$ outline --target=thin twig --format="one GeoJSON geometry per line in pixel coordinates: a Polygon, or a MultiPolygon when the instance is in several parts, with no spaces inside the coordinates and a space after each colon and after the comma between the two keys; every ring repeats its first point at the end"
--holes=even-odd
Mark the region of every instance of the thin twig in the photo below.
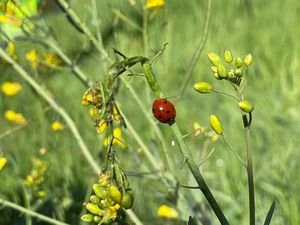
{"type": "Polygon", "coordinates": [[[14,209],[23,213],[29,216],[34,217],[42,221],[46,222],[50,224],[61,225],[69,225],[69,224],[62,222],[59,221],[43,215],[33,211],[25,208],[12,202],[5,200],[0,198],[0,205],[14,209]]]}
{"type": "Polygon", "coordinates": [[[203,34],[201,37],[201,39],[194,53],[191,61],[184,76],[180,90],[178,94],[179,98],[182,98],[183,96],[189,81],[191,79],[193,70],[204,48],[207,37],[209,25],[211,10],[211,0],[208,0],[207,3],[207,8],[205,18],[203,34]]]}

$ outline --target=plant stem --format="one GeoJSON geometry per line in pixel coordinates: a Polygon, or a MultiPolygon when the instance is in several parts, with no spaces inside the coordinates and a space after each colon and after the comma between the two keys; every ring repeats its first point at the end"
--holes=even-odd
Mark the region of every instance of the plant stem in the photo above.
{"type": "Polygon", "coordinates": [[[229,142],[227,140],[224,135],[221,135],[221,136],[223,140],[230,150],[234,155],[241,163],[246,169],[247,167],[247,165],[245,163],[240,157],[233,149],[229,142]]]}
{"type": "Polygon", "coordinates": [[[142,30],[143,42],[144,51],[144,55],[147,56],[149,52],[148,37],[148,12],[147,8],[144,8],[143,13],[143,26],[142,30]]]}
{"type": "Polygon", "coordinates": [[[115,15],[122,20],[132,27],[140,31],[141,32],[143,32],[143,29],[134,22],[127,17],[123,14],[119,11],[121,10],[114,9],[112,10],[115,15]]]}
{"type": "Polygon", "coordinates": [[[184,76],[178,95],[181,99],[183,96],[189,81],[191,79],[192,73],[196,63],[198,60],[204,48],[207,37],[209,25],[211,10],[211,0],[208,0],[207,3],[207,8],[205,18],[203,34],[201,37],[201,39],[193,55],[192,59],[184,76]]]}
{"type": "Polygon", "coordinates": [[[247,155],[247,172],[248,182],[249,200],[249,209],[250,221],[250,225],[255,225],[255,195],[254,186],[253,171],[252,158],[252,154],[250,138],[250,127],[246,127],[245,130],[246,149],[247,155]]]}
{"type": "Polygon", "coordinates": [[[176,122],[171,126],[171,127],[178,141],[180,151],[181,151],[182,155],[186,158],[186,162],[196,181],[199,186],[199,188],[202,192],[222,225],[229,225],[229,223],[223,213],[213,195],[207,185],[198,168],[195,162],[194,162],[193,158],[188,149],[182,138],[182,135],[176,122]]]}
{"type": "Polygon", "coordinates": [[[62,222],[59,221],[43,215],[35,212],[31,210],[25,208],[14,203],[0,198],[0,205],[4,205],[3,206],[12,208],[25,214],[29,216],[34,217],[42,221],[46,222],[50,224],[61,225],[69,225],[69,224],[62,222]]]}
{"type": "Polygon", "coordinates": [[[43,98],[59,115],[63,118],[70,129],[77,142],[78,143],[81,150],[86,159],[96,173],[99,174],[101,170],[88,149],[83,140],[74,122],[66,111],[53,99],[49,93],[45,90],[33,79],[31,77],[20,65],[16,62],[1,48],[0,49],[0,57],[4,59],[7,63],[11,64],[17,73],[43,98]]]}
{"type": "Polygon", "coordinates": [[[240,100],[235,96],[222,91],[216,90],[214,88],[213,92],[216,93],[228,96],[229,97],[236,99],[234,100],[240,100]]]}

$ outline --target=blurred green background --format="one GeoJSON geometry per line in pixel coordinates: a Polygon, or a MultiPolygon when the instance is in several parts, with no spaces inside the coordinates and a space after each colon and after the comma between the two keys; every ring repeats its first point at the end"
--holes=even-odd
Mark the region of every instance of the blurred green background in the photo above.
{"type": "MultiPolygon", "coordinates": [[[[245,158],[243,129],[237,104],[232,100],[220,95],[200,95],[191,88],[196,81],[207,81],[218,89],[234,93],[230,85],[225,82],[215,80],[211,73],[207,53],[213,51],[221,55],[229,48],[235,57],[243,57],[250,52],[253,56],[253,64],[246,73],[247,84],[244,90],[248,99],[255,105],[252,127],[257,224],[262,224],[272,202],[277,201],[272,225],[299,225],[300,182],[299,167],[300,154],[298,149],[300,130],[299,104],[300,92],[299,64],[300,50],[299,40],[300,2],[294,0],[276,1],[242,0],[230,0],[226,1],[212,1],[211,14],[208,37],[204,49],[197,63],[185,95],[180,101],[173,100],[177,111],[177,121],[183,133],[191,133],[194,121],[205,127],[209,127],[208,118],[213,113],[218,115],[223,124],[225,135],[239,154],[245,158]]],[[[0,134],[16,126],[4,119],[4,112],[9,109],[22,113],[29,122],[25,127],[0,140],[0,150],[9,160],[7,167],[0,174],[0,196],[24,206],[24,202],[20,180],[25,178],[31,168],[31,155],[49,161],[49,169],[46,175],[45,186],[48,196],[44,206],[39,209],[41,213],[61,219],[71,224],[79,224],[79,217],[86,192],[96,178],[92,170],[83,157],[76,142],[67,128],[59,132],[53,132],[50,125],[54,121],[63,121],[8,65],[0,65],[1,70],[0,83],[7,81],[20,82],[23,86],[22,93],[11,97],[0,94],[0,111],[1,119],[0,134]],[[43,156],[39,156],[39,148],[47,148],[47,153],[43,156]]],[[[137,24],[142,27],[144,1],[138,1],[134,6],[125,0],[97,0],[97,8],[102,22],[101,27],[104,45],[112,58],[115,58],[110,47],[115,47],[128,56],[145,55],[152,57],[168,41],[167,48],[153,67],[162,88],[166,96],[176,96],[190,61],[203,32],[204,19],[208,1],[192,0],[187,1],[175,0],[167,0],[164,7],[157,11],[151,9],[148,27],[149,50],[145,49],[142,33],[117,17],[112,10],[117,9],[137,24]]],[[[222,140],[214,144],[215,150],[212,156],[205,164],[203,174],[231,224],[248,224],[248,197],[246,173],[243,168],[228,150],[222,140]]],[[[55,98],[73,118],[79,128],[80,132],[97,161],[101,164],[103,156],[102,141],[104,137],[95,133],[93,121],[88,114],[88,110],[80,104],[82,95],[86,89],[69,71],[44,71],[32,76],[41,84],[49,89],[55,98]]],[[[63,50],[92,80],[103,79],[106,70],[96,49],[89,43],[87,38],[75,29],[57,7],[52,0],[42,7],[42,17],[51,28],[63,50]]],[[[129,176],[135,195],[135,203],[133,209],[144,224],[183,224],[183,222],[166,220],[157,217],[156,210],[161,204],[168,203],[167,197],[168,190],[152,177],[129,176]]],[[[118,100],[123,112],[136,129],[155,156],[159,157],[158,147],[148,120],[153,120],[151,113],[152,96],[146,88],[144,78],[127,78],[149,109],[149,117],[145,118],[126,88],[121,84],[118,100]]],[[[144,156],[136,151],[139,146],[128,131],[124,131],[129,148],[117,154],[125,171],[147,171],[148,163],[144,156]]],[[[96,34],[90,1],[71,0],[71,6],[96,34]]],[[[45,50],[33,42],[16,41],[16,50],[20,63],[30,72],[30,67],[25,58],[25,53],[33,49],[45,50]]],[[[19,212],[5,208],[0,208],[0,224],[24,224],[24,219],[19,212]]],[[[205,137],[190,137],[185,140],[195,156],[199,156],[205,137]]],[[[178,172],[185,183],[194,184],[192,178],[188,178],[186,169],[180,170],[181,160],[178,151],[173,151],[178,163],[178,172]]],[[[170,148],[173,137],[168,126],[159,125],[170,148]]],[[[219,224],[209,208],[205,207],[212,224],[219,224]]],[[[198,190],[193,190],[198,198],[191,202],[199,201],[206,205],[205,201],[198,190]]],[[[191,190],[180,190],[191,198],[191,190]]],[[[179,210],[185,220],[188,213],[179,210]]],[[[136,66],[135,70],[141,72],[140,66],[136,66]]]]}

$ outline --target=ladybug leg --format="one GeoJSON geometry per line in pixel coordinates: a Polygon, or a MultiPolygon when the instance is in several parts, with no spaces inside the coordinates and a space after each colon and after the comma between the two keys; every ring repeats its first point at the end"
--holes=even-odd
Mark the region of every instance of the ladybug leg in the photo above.
{"type": "Polygon", "coordinates": [[[123,59],[127,59],[127,57],[122,53],[115,48],[112,48],[113,52],[118,55],[122,57],[123,59]]]}

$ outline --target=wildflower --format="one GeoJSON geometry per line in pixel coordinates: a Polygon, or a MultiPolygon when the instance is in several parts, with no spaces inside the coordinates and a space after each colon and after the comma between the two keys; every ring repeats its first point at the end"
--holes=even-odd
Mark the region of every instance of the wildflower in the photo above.
{"type": "Polygon", "coordinates": [[[0,171],[3,169],[7,162],[7,158],[4,157],[0,157],[0,171]]]}
{"type": "Polygon", "coordinates": [[[22,87],[22,85],[18,83],[14,82],[4,82],[1,87],[3,93],[8,96],[12,96],[17,94],[17,93],[21,91],[22,87]]]}
{"type": "Polygon", "coordinates": [[[56,121],[52,123],[51,126],[52,130],[55,131],[59,131],[63,130],[64,127],[63,124],[57,121],[56,121]]]}
{"type": "Polygon", "coordinates": [[[163,5],[164,7],[165,0],[147,0],[146,4],[146,8],[156,8],[158,9],[162,7],[163,5]]]}
{"type": "Polygon", "coordinates": [[[99,123],[97,127],[97,132],[99,133],[103,133],[107,128],[107,124],[103,118],[99,123]]]}
{"type": "Polygon", "coordinates": [[[88,105],[92,104],[93,100],[93,96],[91,92],[89,90],[85,92],[82,98],[81,103],[83,105],[88,105]]]}
{"type": "MultiPolygon", "coordinates": [[[[113,131],[113,136],[114,138],[112,144],[117,144],[120,148],[125,149],[126,147],[126,142],[125,144],[124,139],[122,135],[122,130],[119,128],[115,128],[113,131]]],[[[106,146],[110,144],[110,139],[111,141],[110,137],[106,137],[108,138],[105,138],[104,142],[104,146],[106,146]]]]}
{"type": "Polygon", "coordinates": [[[177,211],[175,211],[177,210],[166,205],[161,205],[158,209],[157,211],[157,215],[160,217],[168,218],[173,219],[177,219],[179,216],[177,211]]]}
{"type": "Polygon", "coordinates": [[[44,198],[47,194],[47,192],[43,190],[37,192],[37,196],[40,198],[44,198]]]}
{"type": "Polygon", "coordinates": [[[48,169],[48,163],[45,161],[41,160],[37,158],[33,158],[31,159],[33,168],[30,173],[30,174],[27,175],[24,181],[24,183],[25,185],[30,187],[34,186],[38,186],[42,184],[44,181],[44,175],[45,173],[48,169]]]}
{"type": "Polygon", "coordinates": [[[62,60],[54,53],[44,53],[42,57],[42,58],[46,65],[53,66],[57,66],[62,64],[62,60]]]}
{"type": "Polygon", "coordinates": [[[25,118],[21,113],[17,113],[11,110],[9,110],[5,112],[5,118],[9,121],[13,122],[17,124],[24,124],[26,123],[26,119],[25,118]]]}
{"type": "Polygon", "coordinates": [[[111,175],[109,174],[111,173],[106,172],[105,173],[101,173],[100,175],[99,184],[101,187],[107,186],[110,182],[111,175]]]}
{"type": "Polygon", "coordinates": [[[22,24],[22,20],[18,19],[8,15],[0,15],[0,25],[1,23],[10,25],[18,27],[22,24]]]}
{"type": "Polygon", "coordinates": [[[39,60],[39,56],[36,51],[37,50],[33,50],[31,51],[26,54],[26,58],[31,64],[31,68],[34,70],[36,70],[38,66],[39,60]]]}

